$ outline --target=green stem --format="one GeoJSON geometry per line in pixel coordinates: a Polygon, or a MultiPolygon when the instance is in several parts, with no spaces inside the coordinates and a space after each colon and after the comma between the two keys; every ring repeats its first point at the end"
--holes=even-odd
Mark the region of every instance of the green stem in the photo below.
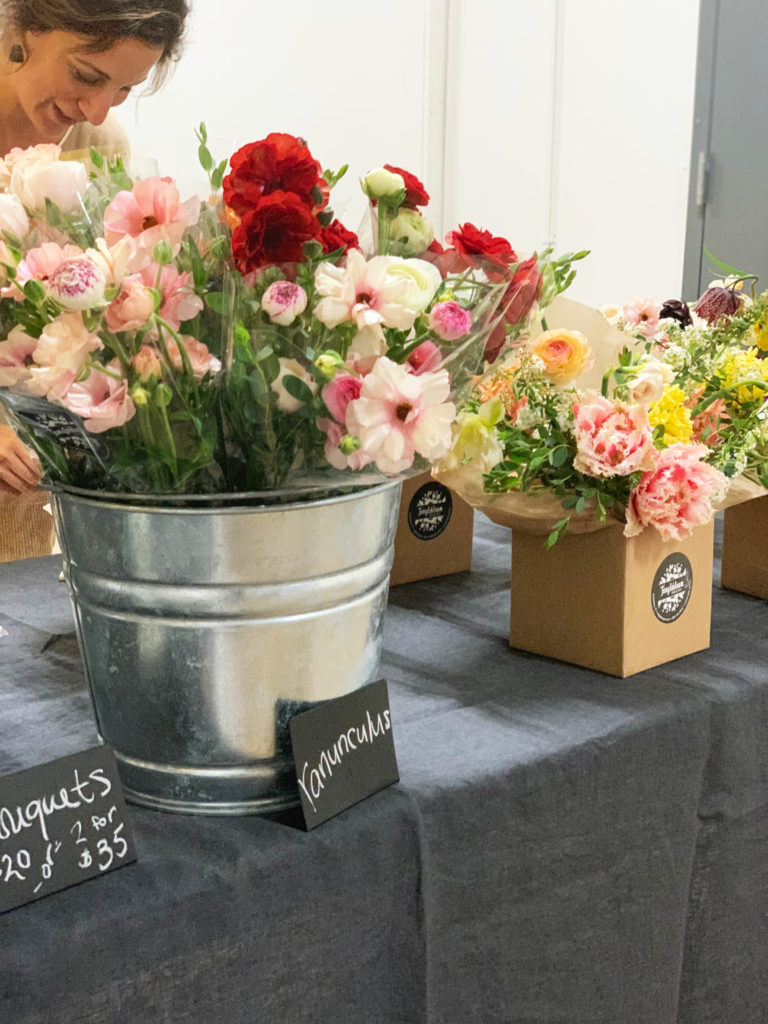
{"type": "Polygon", "coordinates": [[[377,208],[378,224],[378,250],[379,254],[387,254],[390,236],[390,222],[389,209],[383,201],[379,199],[377,208]]]}

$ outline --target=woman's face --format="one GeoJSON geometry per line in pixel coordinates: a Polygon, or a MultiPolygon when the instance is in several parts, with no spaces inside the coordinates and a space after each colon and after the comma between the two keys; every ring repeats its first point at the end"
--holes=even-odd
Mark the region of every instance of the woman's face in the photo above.
{"type": "Polygon", "coordinates": [[[46,33],[27,33],[24,42],[26,62],[6,80],[13,89],[25,115],[36,130],[48,140],[57,141],[73,123],[86,121],[97,126],[103,122],[111,108],[125,101],[132,88],[143,82],[161,55],[162,49],[151,47],[134,39],[122,39],[106,50],[99,52],[89,50],[90,38],[60,31],[46,33]]]}

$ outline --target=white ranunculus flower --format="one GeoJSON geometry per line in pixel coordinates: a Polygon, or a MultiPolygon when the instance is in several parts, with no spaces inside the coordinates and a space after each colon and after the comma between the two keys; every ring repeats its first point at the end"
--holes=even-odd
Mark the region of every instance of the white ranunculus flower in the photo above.
{"type": "Polygon", "coordinates": [[[25,164],[20,162],[15,165],[11,174],[10,191],[17,196],[28,210],[38,212],[45,210],[45,200],[49,197],[66,215],[80,207],[81,199],[88,185],[88,175],[85,167],[77,161],[57,161],[51,162],[25,164]]]}
{"type": "Polygon", "coordinates": [[[362,183],[364,192],[373,199],[382,199],[396,195],[405,189],[405,183],[402,175],[388,171],[384,168],[376,168],[368,173],[362,183]]]}
{"type": "Polygon", "coordinates": [[[387,257],[387,273],[388,277],[406,281],[408,285],[408,291],[397,301],[411,312],[417,315],[424,311],[431,301],[442,282],[442,277],[439,270],[433,264],[421,259],[407,259],[396,257],[387,257]]]}
{"type": "Polygon", "coordinates": [[[6,193],[0,193],[0,231],[7,231],[21,238],[25,236],[29,230],[29,221],[23,205],[19,199],[14,195],[6,193]]]}
{"type": "Polygon", "coordinates": [[[425,252],[434,239],[434,230],[430,221],[422,216],[417,210],[403,208],[391,222],[390,227],[390,235],[389,250],[394,255],[405,257],[413,257],[425,252]]]}
{"type": "Polygon", "coordinates": [[[648,405],[661,399],[666,384],[670,384],[675,374],[670,366],[657,360],[650,359],[643,365],[629,385],[628,392],[628,399],[630,403],[648,405]]]}

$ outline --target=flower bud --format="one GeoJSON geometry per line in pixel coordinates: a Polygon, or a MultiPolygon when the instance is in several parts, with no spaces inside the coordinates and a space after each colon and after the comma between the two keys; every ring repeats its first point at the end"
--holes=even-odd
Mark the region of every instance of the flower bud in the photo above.
{"type": "Polygon", "coordinates": [[[149,399],[148,393],[146,389],[136,384],[130,391],[130,396],[137,408],[145,407],[148,403],[149,399]]]}
{"type": "Polygon", "coordinates": [[[392,198],[405,191],[405,182],[402,175],[388,171],[384,168],[378,168],[368,172],[362,184],[363,190],[371,199],[387,199],[392,198]]]}
{"type": "Polygon", "coordinates": [[[430,329],[440,338],[445,341],[454,341],[465,336],[471,328],[472,324],[471,314],[455,301],[444,301],[435,305],[430,313],[429,320],[430,329]]]}
{"type": "Polygon", "coordinates": [[[49,296],[67,310],[80,311],[88,309],[96,305],[103,299],[106,285],[105,276],[99,268],[84,256],[62,262],[51,275],[48,282],[49,296]]]}
{"type": "Polygon", "coordinates": [[[329,379],[333,379],[339,371],[346,369],[345,363],[341,358],[339,354],[333,351],[328,351],[320,354],[315,360],[314,365],[320,374],[329,379]]]}
{"type": "Polygon", "coordinates": [[[390,224],[390,237],[388,250],[391,254],[405,257],[418,256],[425,252],[434,239],[434,230],[430,221],[422,216],[417,209],[402,208],[390,224]]]}
{"type": "Polygon", "coordinates": [[[343,455],[348,456],[361,449],[361,442],[359,438],[355,436],[347,434],[341,440],[338,446],[343,455]]]}
{"type": "Polygon", "coordinates": [[[288,326],[305,310],[307,303],[307,295],[304,289],[298,284],[288,281],[281,280],[273,283],[267,288],[262,297],[261,304],[262,308],[267,314],[272,322],[284,326],[288,326]]]}

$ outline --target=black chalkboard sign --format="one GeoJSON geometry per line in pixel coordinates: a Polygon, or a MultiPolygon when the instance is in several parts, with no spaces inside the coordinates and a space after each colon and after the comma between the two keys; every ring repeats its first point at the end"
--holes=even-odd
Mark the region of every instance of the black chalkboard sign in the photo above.
{"type": "Polygon", "coordinates": [[[386,681],[382,679],[342,697],[328,701],[308,711],[294,715],[289,724],[289,728],[305,825],[308,831],[358,802],[399,780],[386,681]]]}
{"type": "Polygon", "coordinates": [[[124,799],[111,748],[101,746],[0,778],[0,913],[10,910],[135,861],[136,855],[126,816],[124,799]]]}
{"type": "Polygon", "coordinates": [[[82,418],[64,408],[54,405],[43,398],[28,395],[3,392],[1,401],[18,419],[22,425],[32,429],[35,433],[54,441],[62,447],[73,452],[85,454],[101,459],[108,450],[103,441],[86,430],[82,418]]]}

